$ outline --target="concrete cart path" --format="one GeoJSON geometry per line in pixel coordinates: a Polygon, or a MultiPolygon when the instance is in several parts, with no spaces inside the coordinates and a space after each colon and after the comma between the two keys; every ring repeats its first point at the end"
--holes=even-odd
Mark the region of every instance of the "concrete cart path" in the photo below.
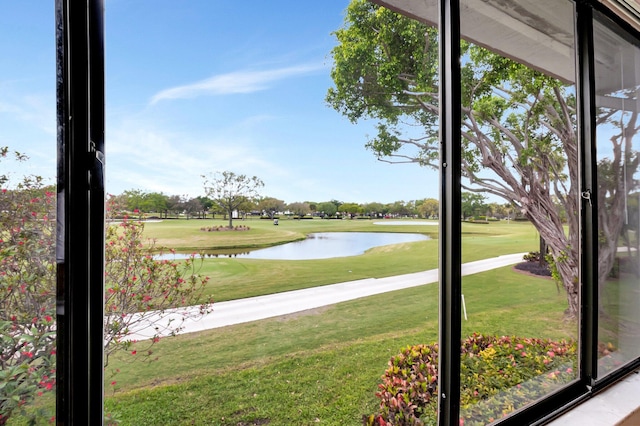
{"type": "MultiPolygon", "coordinates": [[[[186,317],[182,324],[180,334],[195,332],[284,315],[387,292],[438,282],[438,268],[422,272],[382,278],[371,278],[267,295],[223,302],[214,303],[213,311],[197,320],[188,317],[200,311],[198,306],[187,307],[165,312],[163,320],[157,313],[152,312],[141,314],[146,318],[136,327],[131,329],[130,340],[141,340],[148,339],[156,335],[164,336],[170,333],[165,326],[170,320],[172,329],[186,317]]],[[[524,253],[518,253],[462,264],[462,275],[469,275],[518,263],[522,261],[524,253]]]]}

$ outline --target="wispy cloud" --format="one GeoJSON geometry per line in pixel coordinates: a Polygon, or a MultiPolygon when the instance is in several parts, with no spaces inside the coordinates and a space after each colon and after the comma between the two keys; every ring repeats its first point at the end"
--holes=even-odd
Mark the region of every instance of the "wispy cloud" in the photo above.
{"type": "MultiPolygon", "coordinates": [[[[257,148],[251,135],[243,135],[237,130],[244,127],[241,123],[226,129],[220,129],[217,134],[205,137],[179,132],[170,131],[157,124],[149,124],[140,119],[131,122],[113,123],[108,135],[109,143],[107,149],[107,188],[110,193],[117,194],[128,189],[163,192],[172,195],[180,195],[187,194],[191,196],[203,195],[203,184],[201,176],[215,171],[230,170],[239,173],[258,176],[264,180],[272,176],[279,176],[281,167],[264,158],[263,152],[257,148]],[[230,135],[234,136],[234,143],[229,143],[230,135]]],[[[241,122],[250,122],[254,117],[241,122]]]]}
{"type": "Polygon", "coordinates": [[[325,66],[319,65],[301,65],[276,69],[256,71],[238,71],[225,74],[216,75],[204,80],[189,84],[175,87],[163,90],[154,95],[150,100],[150,104],[154,104],[162,100],[192,98],[204,95],[217,95],[250,93],[268,89],[271,84],[283,79],[296,76],[308,74],[323,68],[325,66]]]}
{"type": "Polygon", "coordinates": [[[9,98],[11,101],[0,100],[0,115],[5,115],[11,118],[13,124],[17,121],[26,124],[32,128],[36,128],[51,135],[55,135],[56,131],[55,98],[53,95],[26,95],[19,97],[12,97],[4,94],[0,94],[0,98],[9,98]]]}

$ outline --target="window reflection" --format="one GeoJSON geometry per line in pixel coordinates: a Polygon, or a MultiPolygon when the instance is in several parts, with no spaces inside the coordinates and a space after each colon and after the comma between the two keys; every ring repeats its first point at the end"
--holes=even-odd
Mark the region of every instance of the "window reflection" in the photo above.
{"type": "Polygon", "coordinates": [[[597,147],[598,251],[598,286],[600,298],[599,314],[598,373],[601,377],[640,355],[640,316],[637,309],[640,298],[638,286],[640,272],[638,258],[639,205],[638,174],[640,139],[638,135],[638,99],[640,55],[638,47],[626,40],[602,22],[596,21],[594,27],[597,122],[596,143],[597,147]]]}
{"type": "Polygon", "coordinates": [[[514,3],[461,1],[462,133],[462,223],[463,263],[467,262],[493,238],[502,237],[502,246],[491,249],[497,254],[526,253],[515,260],[516,268],[509,266],[490,272],[464,277],[462,290],[465,316],[462,321],[461,386],[461,420],[465,425],[492,423],[575,380],[577,376],[577,329],[579,309],[578,281],[580,236],[578,184],[578,141],[576,129],[573,2],[519,1],[514,3]],[[501,216],[498,207],[509,213],[501,216]]]}

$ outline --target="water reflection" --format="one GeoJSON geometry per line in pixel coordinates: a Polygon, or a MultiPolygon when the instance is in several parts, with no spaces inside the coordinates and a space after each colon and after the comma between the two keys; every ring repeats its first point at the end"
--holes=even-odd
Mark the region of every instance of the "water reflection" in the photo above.
{"type": "MultiPolygon", "coordinates": [[[[257,250],[225,254],[215,253],[204,253],[206,258],[228,257],[241,258],[279,260],[306,260],[353,256],[362,254],[367,250],[375,247],[393,244],[421,241],[431,239],[427,236],[414,233],[388,233],[366,232],[329,232],[311,234],[304,240],[257,250]]],[[[177,253],[162,255],[157,258],[174,259],[188,258],[188,254],[177,253]]]]}

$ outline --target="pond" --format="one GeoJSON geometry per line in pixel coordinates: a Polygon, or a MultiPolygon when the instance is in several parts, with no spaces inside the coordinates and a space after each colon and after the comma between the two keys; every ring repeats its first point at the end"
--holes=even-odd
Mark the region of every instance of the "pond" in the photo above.
{"type": "MultiPolygon", "coordinates": [[[[225,257],[278,260],[306,260],[353,256],[362,254],[370,248],[386,245],[429,240],[428,236],[415,233],[389,233],[367,232],[329,232],[309,234],[305,240],[299,241],[237,254],[205,254],[206,257],[225,257]]],[[[161,258],[176,259],[185,258],[189,255],[177,253],[162,256],[161,258]]]]}

